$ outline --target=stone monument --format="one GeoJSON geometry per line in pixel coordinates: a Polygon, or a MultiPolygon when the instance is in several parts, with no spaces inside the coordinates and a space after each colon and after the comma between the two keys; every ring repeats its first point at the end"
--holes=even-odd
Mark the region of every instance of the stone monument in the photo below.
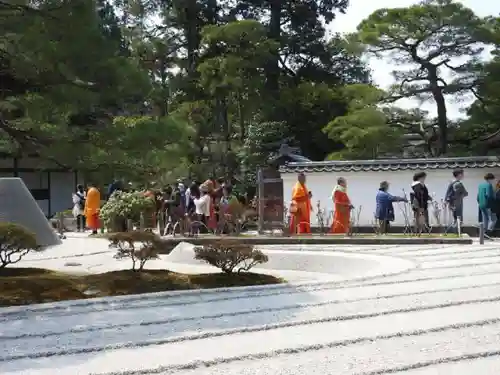
{"type": "Polygon", "coordinates": [[[0,178],[0,222],[9,222],[21,225],[35,234],[38,244],[43,247],[53,246],[61,243],[61,240],[52,228],[49,222],[21,178],[0,178]]]}

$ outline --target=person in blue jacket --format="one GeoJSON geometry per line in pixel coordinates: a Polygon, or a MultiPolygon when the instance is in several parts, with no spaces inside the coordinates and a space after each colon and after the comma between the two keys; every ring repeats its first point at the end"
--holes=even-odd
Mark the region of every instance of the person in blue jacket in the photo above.
{"type": "Polygon", "coordinates": [[[395,216],[393,204],[395,202],[408,202],[407,198],[403,197],[394,196],[388,193],[389,185],[390,184],[386,181],[381,182],[379,190],[376,196],[376,205],[375,218],[378,222],[379,230],[381,234],[386,234],[388,231],[390,226],[390,222],[395,220],[395,216]]]}
{"type": "Polygon", "coordinates": [[[478,190],[477,199],[480,217],[480,221],[482,221],[484,225],[484,228],[488,233],[494,230],[497,219],[496,215],[493,211],[495,204],[495,199],[496,197],[493,185],[495,181],[495,177],[492,173],[487,173],[484,178],[485,181],[478,186],[478,190]]]}

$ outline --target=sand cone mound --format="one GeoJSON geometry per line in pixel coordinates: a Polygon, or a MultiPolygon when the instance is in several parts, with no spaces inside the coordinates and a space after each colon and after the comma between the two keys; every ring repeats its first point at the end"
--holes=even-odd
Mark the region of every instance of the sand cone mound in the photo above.
{"type": "Polygon", "coordinates": [[[0,178],[0,222],[9,222],[21,225],[35,234],[39,245],[43,247],[52,246],[60,244],[61,240],[52,228],[49,222],[21,178],[0,178]]]}

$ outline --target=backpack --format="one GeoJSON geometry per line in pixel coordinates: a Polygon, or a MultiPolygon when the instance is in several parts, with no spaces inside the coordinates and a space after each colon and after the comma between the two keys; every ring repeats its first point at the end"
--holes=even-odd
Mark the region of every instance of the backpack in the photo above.
{"type": "Polygon", "coordinates": [[[414,186],[412,186],[410,194],[410,202],[413,210],[416,210],[420,208],[418,200],[417,201],[416,196],[414,190],[414,186]]]}
{"type": "Polygon", "coordinates": [[[84,195],[78,192],[76,194],[79,199],[78,204],[79,209],[84,210],[85,208],[85,200],[84,195]]]}
{"type": "Polygon", "coordinates": [[[450,205],[451,205],[454,203],[455,199],[455,194],[454,185],[456,182],[455,180],[448,185],[445,196],[445,202],[450,205]]]}

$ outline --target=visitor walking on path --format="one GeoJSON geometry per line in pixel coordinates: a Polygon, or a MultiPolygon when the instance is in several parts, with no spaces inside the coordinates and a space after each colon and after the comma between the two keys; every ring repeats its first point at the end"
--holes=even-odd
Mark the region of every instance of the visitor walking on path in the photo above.
{"type": "MultiPolygon", "coordinates": [[[[307,234],[311,233],[310,222],[311,203],[310,200],[309,192],[306,185],[306,177],[304,173],[300,173],[298,176],[298,180],[295,185],[292,191],[292,198],[290,208],[290,234],[307,234]]],[[[258,203],[262,205],[262,202],[258,203]]]]}
{"type": "Polygon", "coordinates": [[[99,191],[94,184],[88,183],[89,188],[87,192],[87,196],[85,201],[85,205],[84,214],[86,218],[87,222],[87,226],[92,230],[92,234],[97,234],[97,232],[100,227],[99,213],[100,211],[100,203],[101,199],[99,191]]]}
{"type": "Polygon", "coordinates": [[[379,190],[376,196],[376,204],[375,217],[378,222],[379,232],[381,234],[385,234],[389,232],[390,222],[395,220],[395,214],[393,204],[395,202],[407,202],[407,197],[402,197],[394,196],[388,192],[389,188],[389,183],[386,181],[381,182],[379,190]]]}
{"type": "Polygon", "coordinates": [[[349,197],[347,193],[347,183],[346,179],[341,177],[337,181],[337,185],[334,189],[332,193],[332,199],[334,203],[334,216],[332,225],[331,229],[331,233],[338,234],[348,234],[350,227],[350,221],[351,211],[353,208],[349,197]]]}
{"type": "Polygon", "coordinates": [[[419,172],[414,175],[413,180],[411,187],[412,191],[410,194],[410,198],[414,214],[415,228],[417,233],[422,233],[425,227],[429,227],[428,203],[431,199],[427,188],[425,182],[427,176],[425,172],[419,172]]]}
{"type": "Polygon", "coordinates": [[[484,178],[485,181],[478,186],[477,202],[478,202],[480,220],[484,225],[484,227],[488,235],[494,230],[497,219],[496,215],[493,211],[495,204],[495,192],[493,186],[494,181],[495,183],[495,177],[492,173],[487,173],[484,178]]]}
{"type": "MultiPolygon", "coordinates": [[[[211,215],[212,210],[211,206],[212,204],[212,200],[209,194],[209,188],[206,184],[202,184],[199,189],[200,195],[199,197],[194,197],[195,212],[197,216],[198,221],[203,223],[207,228],[209,223],[211,215]]],[[[204,228],[197,228],[200,229],[206,229],[204,228]]]]}
{"type": "Polygon", "coordinates": [[[84,212],[85,208],[86,196],[83,185],[78,184],[75,192],[72,197],[73,203],[73,207],[72,211],[73,215],[76,220],[77,228],[77,232],[85,231],[85,219],[84,212]]]}
{"type": "Polygon", "coordinates": [[[458,223],[463,221],[463,206],[464,198],[468,196],[468,192],[465,187],[462,181],[464,177],[464,169],[455,169],[453,173],[454,180],[450,183],[447,189],[445,197],[445,202],[452,213],[453,221],[449,226],[447,231],[452,228],[458,232],[458,223]]]}

